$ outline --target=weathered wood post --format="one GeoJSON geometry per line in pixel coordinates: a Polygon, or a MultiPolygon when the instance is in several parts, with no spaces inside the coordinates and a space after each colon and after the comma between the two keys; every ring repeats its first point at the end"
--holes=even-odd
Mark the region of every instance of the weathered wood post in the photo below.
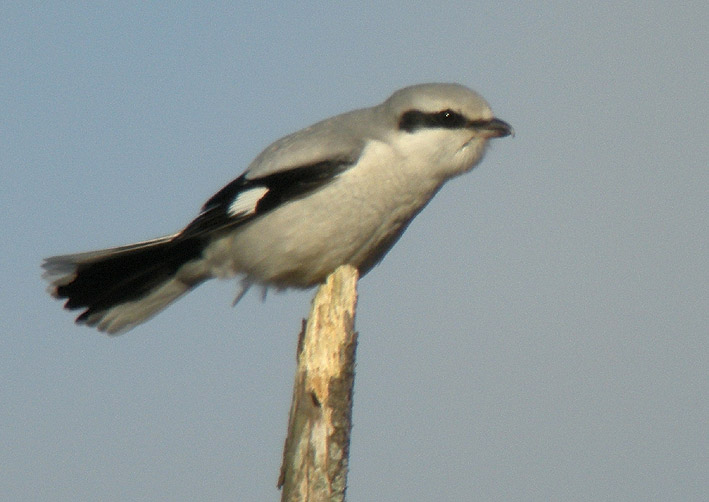
{"type": "Polygon", "coordinates": [[[287,435],[278,487],[282,489],[281,502],[344,502],[348,467],[357,333],[353,330],[357,298],[358,271],[347,264],[335,270],[318,290],[313,300],[310,315],[299,336],[297,355],[297,365],[287,435]]]}

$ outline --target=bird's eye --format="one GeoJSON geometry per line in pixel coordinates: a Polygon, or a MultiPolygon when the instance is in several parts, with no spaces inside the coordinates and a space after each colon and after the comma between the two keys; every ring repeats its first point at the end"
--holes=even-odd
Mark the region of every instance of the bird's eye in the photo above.
{"type": "Polygon", "coordinates": [[[421,128],[441,128],[452,129],[465,127],[467,122],[464,116],[450,109],[441,111],[428,113],[416,110],[410,110],[403,113],[398,124],[399,128],[408,132],[412,132],[421,128]]]}
{"type": "Polygon", "coordinates": [[[447,128],[454,128],[461,127],[466,123],[464,118],[461,114],[449,109],[447,109],[442,111],[437,114],[437,121],[440,126],[447,128]]]}

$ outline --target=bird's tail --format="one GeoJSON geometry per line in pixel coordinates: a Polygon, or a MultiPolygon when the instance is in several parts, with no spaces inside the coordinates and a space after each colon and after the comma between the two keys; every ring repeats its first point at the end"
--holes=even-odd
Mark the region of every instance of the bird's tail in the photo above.
{"type": "Polygon", "coordinates": [[[65,309],[85,309],[76,319],[77,323],[93,326],[110,334],[120,334],[147,320],[162,310],[179,297],[209,277],[198,264],[203,244],[197,239],[177,239],[173,235],[131,245],[78,254],[57,256],[46,259],[43,265],[45,272],[43,277],[51,283],[48,290],[55,298],[66,299],[65,309]]]}

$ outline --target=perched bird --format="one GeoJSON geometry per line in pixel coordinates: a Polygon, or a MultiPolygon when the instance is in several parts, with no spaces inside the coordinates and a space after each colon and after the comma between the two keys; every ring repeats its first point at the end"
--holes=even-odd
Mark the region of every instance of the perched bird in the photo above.
{"type": "Polygon", "coordinates": [[[43,264],[51,295],[66,300],[64,308],[84,310],[75,320],[110,334],[122,333],[145,321],[209,278],[241,276],[243,288],[238,300],[251,284],[279,288],[306,288],[320,283],[341,264],[353,264],[363,276],[384,257],[412,220],[447,180],[470,170],[482,159],[489,138],[506,137],[514,132],[508,123],[495,118],[487,102],[472,90],[458,84],[421,84],[399,90],[380,105],[344,113],[320,122],[278,140],[257,156],[245,172],[208,199],[198,216],[177,234],[121,247],[48,258],[43,264]]]}

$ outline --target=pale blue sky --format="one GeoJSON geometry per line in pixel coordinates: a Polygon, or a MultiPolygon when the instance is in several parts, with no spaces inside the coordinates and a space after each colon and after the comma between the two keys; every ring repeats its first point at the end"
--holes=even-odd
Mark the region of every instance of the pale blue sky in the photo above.
{"type": "Polygon", "coordinates": [[[479,90],[518,136],[496,141],[477,170],[448,184],[418,217],[386,259],[361,282],[357,327],[360,332],[348,500],[513,500],[704,500],[709,489],[709,119],[709,7],[706,2],[487,3],[465,2],[350,4],[346,7],[298,1],[289,7],[268,3],[249,8],[225,2],[187,4],[36,2],[5,2],[0,9],[0,145],[2,224],[0,374],[0,500],[274,500],[291,391],[297,333],[313,291],[270,295],[264,304],[253,292],[232,310],[235,282],[207,283],[145,325],[114,339],[72,323],[73,317],[45,294],[39,267],[44,256],[119,245],[171,233],[189,221],[212,193],[239,174],[260,150],[279,137],[327,116],[380,102],[400,86],[429,81],[455,81],[479,90]]]}

